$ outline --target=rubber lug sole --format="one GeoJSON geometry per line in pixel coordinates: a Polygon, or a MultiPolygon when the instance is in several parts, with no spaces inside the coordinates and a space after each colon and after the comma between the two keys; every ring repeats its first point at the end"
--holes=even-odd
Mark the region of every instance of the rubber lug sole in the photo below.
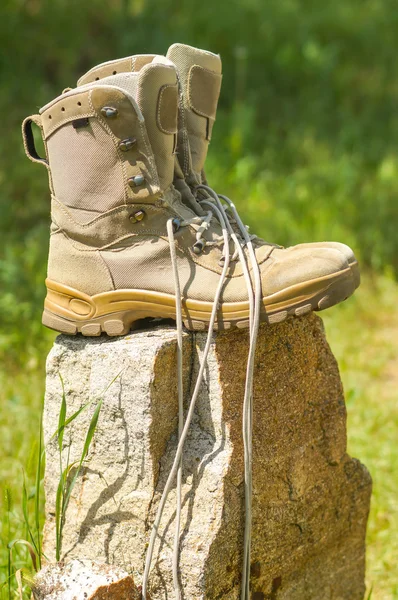
{"type": "MultiPolygon", "coordinates": [[[[118,290],[90,296],[58,283],[47,280],[47,294],[42,322],[46,326],[59,332],[71,335],[98,336],[104,333],[110,336],[122,336],[138,326],[146,318],[175,319],[175,296],[155,292],[135,290],[118,290]]],[[[359,282],[350,267],[335,274],[293,286],[275,294],[263,298],[261,320],[270,324],[282,322],[291,316],[299,317],[314,311],[324,310],[345,300],[354,292],[359,282]]],[[[237,303],[223,303],[218,312],[214,329],[218,331],[249,327],[249,302],[237,303]]],[[[188,330],[203,331],[208,330],[212,303],[189,300],[183,306],[183,323],[188,330]]]]}

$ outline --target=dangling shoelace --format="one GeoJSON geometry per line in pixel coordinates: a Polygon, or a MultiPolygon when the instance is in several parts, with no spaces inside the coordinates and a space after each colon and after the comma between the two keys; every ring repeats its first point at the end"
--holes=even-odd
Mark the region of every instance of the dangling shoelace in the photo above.
{"type": "Polygon", "coordinates": [[[242,574],[241,600],[250,600],[250,558],[252,515],[252,450],[253,380],[255,352],[260,320],[260,310],[262,297],[260,272],[252,242],[254,236],[250,236],[233,203],[227,196],[217,194],[211,187],[201,184],[196,189],[206,191],[213,200],[203,199],[199,203],[209,208],[207,215],[179,222],[179,227],[197,223],[196,243],[201,249],[206,245],[218,243],[204,240],[203,234],[209,226],[211,219],[216,216],[222,229],[223,245],[223,268],[214,298],[207,337],[194,389],[184,424],[183,397],[183,337],[182,304],[175,245],[174,232],[176,226],[175,219],[168,219],[167,228],[174,281],[176,302],[177,350],[177,381],[179,414],[178,423],[178,443],[174,460],[161,497],[153,525],[146,555],[142,587],[142,599],[147,600],[147,587],[155,543],[168,495],[175,479],[177,478],[177,503],[172,572],[176,599],[181,600],[181,591],[179,579],[179,548],[182,502],[182,458],[184,446],[192,420],[197,399],[203,380],[212,338],[214,325],[222,291],[231,260],[238,258],[241,262],[249,300],[249,351],[247,363],[243,408],[242,429],[244,448],[245,494],[245,521],[242,574]],[[232,228],[229,215],[221,200],[226,202],[240,231],[241,240],[232,228]],[[243,247],[247,247],[254,280],[254,293],[243,247]],[[235,244],[235,252],[230,257],[230,239],[235,244]]]}

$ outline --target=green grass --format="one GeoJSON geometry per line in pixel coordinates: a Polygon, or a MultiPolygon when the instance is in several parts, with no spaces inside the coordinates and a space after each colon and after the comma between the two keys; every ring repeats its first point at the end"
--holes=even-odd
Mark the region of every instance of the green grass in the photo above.
{"type": "MultiPolygon", "coordinates": [[[[35,483],[37,460],[39,448],[40,421],[44,383],[44,365],[42,361],[40,366],[16,372],[0,370],[0,435],[2,442],[0,448],[0,461],[1,465],[0,478],[0,585],[7,579],[8,565],[8,556],[7,543],[17,539],[30,540],[23,513],[24,471],[26,480],[27,504],[31,517],[30,522],[34,527],[35,483]]],[[[18,569],[24,567],[32,571],[32,564],[27,546],[16,544],[12,553],[14,569],[18,569]]],[[[0,598],[9,599],[7,585],[0,591],[0,598]]],[[[41,512],[43,515],[43,507],[41,503],[41,512]]],[[[10,598],[18,598],[15,594],[10,598]]]]}
{"type": "MultiPolygon", "coordinates": [[[[323,314],[329,342],[338,360],[344,384],[348,411],[348,451],[368,467],[374,483],[371,511],[368,530],[367,571],[368,590],[373,586],[372,600],[393,600],[398,597],[398,548],[397,544],[398,524],[397,498],[398,448],[396,442],[398,438],[398,374],[395,368],[398,352],[398,309],[396,305],[398,285],[387,277],[372,277],[368,276],[355,296],[345,303],[323,314]]],[[[38,435],[44,383],[44,355],[26,371],[0,372],[0,435],[2,442],[0,449],[0,483],[2,490],[0,501],[0,582],[5,580],[7,572],[7,542],[16,538],[27,538],[22,511],[23,468],[27,475],[30,512],[34,512],[34,496],[35,464],[38,448],[38,435]],[[12,504],[9,527],[4,494],[7,487],[10,491],[12,504]]],[[[15,566],[31,565],[27,550],[23,546],[15,548],[15,566]]],[[[1,599],[8,599],[7,591],[3,587],[1,599]]],[[[51,339],[46,343],[49,349],[51,339]]]]}
{"type": "Polygon", "coordinates": [[[398,498],[397,494],[398,472],[398,372],[397,368],[398,352],[398,308],[396,304],[398,285],[387,278],[378,277],[373,279],[368,278],[354,297],[343,305],[325,313],[324,320],[329,342],[338,361],[344,385],[348,416],[348,451],[366,465],[373,478],[373,491],[367,539],[367,576],[368,590],[373,586],[372,600],[392,600],[398,598],[398,498]]]}

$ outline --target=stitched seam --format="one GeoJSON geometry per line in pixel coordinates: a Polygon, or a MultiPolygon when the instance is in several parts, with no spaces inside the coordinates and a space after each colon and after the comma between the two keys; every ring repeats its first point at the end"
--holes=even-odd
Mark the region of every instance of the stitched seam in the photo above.
{"type": "MultiPolygon", "coordinates": [[[[131,190],[127,182],[128,174],[126,166],[128,163],[127,159],[120,150],[118,146],[119,139],[114,134],[109,126],[95,110],[98,120],[109,133],[115,146],[118,157],[122,167],[123,176],[125,206],[132,203],[127,200],[131,199],[130,194],[131,190]]],[[[152,179],[152,174],[155,173],[154,182],[159,189],[160,185],[154,160],[152,157],[152,152],[148,146],[145,124],[137,119],[143,144],[148,155],[143,154],[140,150],[138,150],[139,154],[149,162],[149,172],[152,179]]],[[[95,111],[91,98],[92,94],[94,90],[90,90],[89,99],[90,107],[91,105],[95,111]]],[[[155,194],[148,191],[148,196],[154,196],[155,194]]],[[[146,167],[144,159],[142,160],[143,163],[146,167]]],[[[149,185],[153,182],[147,182],[149,185]]]]}
{"type": "Polygon", "coordinates": [[[154,175],[155,183],[160,191],[160,182],[153,153],[151,147],[150,147],[146,129],[144,122],[138,122],[141,130],[142,139],[145,146],[145,149],[147,153],[147,158],[150,164],[151,169],[154,175]]]}
{"type": "MultiPolygon", "coordinates": [[[[107,265],[105,265],[103,260],[99,253],[99,249],[98,248],[88,249],[83,249],[78,246],[75,244],[73,242],[65,232],[64,230],[60,230],[57,232],[53,232],[64,236],[67,240],[74,248],[80,252],[89,252],[96,253],[98,257],[99,256],[101,260],[99,264],[102,269],[103,273],[104,273],[109,277],[110,274],[107,265]]],[[[114,285],[113,280],[114,279],[110,278],[110,283],[111,285],[115,290],[114,285]]]]}
{"type": "MultiPolygon", "coordinates": [[[[167,84],[163,86],[162,87],[159,94],[157,109],[157,124],[159,128],[163,133],[170,134],[174,134],[178,131],[178,127],[172,130],[169,130],[162,126],[160,113],[161,111],[161,105],[164,93],[167,88],[176,88],[176,84],[167,84]]],[[[178,114],[177,117],[178,119],[178,114]]]]}
{"type": "Polygon", "coordinates": [[[94,252],[99,251],[106,250],[110,248],[116,244],[126,239],[134,237],[139,237],[141,234],[151,236],[157,236],[167,241],[167,238],[163,237],[164,233],[154,231],[142,232],[134,234],[135,233],[129,233],[119,237],[105,245],[99,247],[87,248],[80,248],[85,245],[81,242],[74,241],[63,229],[59,231],[62,232],[69,241],[74,248],[82,252],[94,252]]]}
{"type": "Polygon", "coordinates": [[[88,228],[94,224],[95,224],[100,220],[105,218],[111,214],[116,214],[125,210],[125,205],[121,205],[112,210],[97,216],[91,221],[87,223],[81,223],[73,218],[73,217],[69,212],[65,206],[54,196],[52,196],[52,200],[56,203],[59,209],[66,217],[70,222],[84,229],[88,228]]]}
{"type": "Polygon", "coordinates": [[[81,114],[68,117],[66,117],[53,126],[45,133],[45,137],[46,141],[48,140],[50,136],[54,133],[62,126],[76,119],[93,117],[95,115],[86,111],[86,112],[81,114]]]}
{"type": "Polygon", "coordinates": [[[189,167],[188,163],[190,154],[189,139],[187,130],[186,121],[185,109],[183,100],[182,87],[179,96],[179,111],[181,112],[182,128],[183,126],[182,133],[183,155],[184,164],[183,165],[184,175],[189,174],[189,167]]]}
{"type": "Polygon", "coordinates": [[[111,285],[115,291],[116,288],[115,283],[110,269],[105,260],[102,256],[100,250],[97,250],[98,256],[99,257],[102,264],[103,264],[104,268],[108,274],[110,281],[111,285]]]}
{"type": "Polygon", "coordinates": [[[50,166],[50,162],[48,146],[47,141],[46,139],[43,139],[43,142],[47,159],[48,163],[47,168],[48,172],[49,182],[50,193],[53,195],[55,192],[53,180],[50,166]]]}
{"type": "Polygon", "coordinates": [[[99,113],[96,111],[92,102],[92,96],[93,90],[90,90],[88,97],[88,101],[90,106],[94,111],[96,115],[98,122],[103,126],[110,136],[115,148],[116,152],[122,171],[123,180],[124,198],[125,205],[127,204],[128,194],[127,174],[125,165],[122,157],[121,152],[118,147],[118,140],[113,133],[109,126],[99,113]]]}
{"type": "Polygon", "coordinates": [[[76,119],[85,118],[89,118],[95,116],[95,112],[94,114],[90,112],[86,111],[86,112],[73,115],[73,116],[66,117],[53,126],[46,132],[44,130],[46,142],[48,140],[50,136],[54,133],[62,126],[76,119]]]}
{"type": "MultiPolygon", "coordinates": [[[[134,58],[132,57],[127,57],[119,59],[115,59],[108,61],[106,61],[100,64],[93,67],[88,71],[81,77],[79,79],[77,83],[78,86],[84,85],[86,85],[81,83],[83,79],[96,73],[101,70],[105,68],[108,68],[117,63],[119,63],[124,60],[134,58]]],[[[88,83],[93,83],[91,82],[85,82],[88,83]]]]}
{"type": "Polygon", "coordinates": [[[205,113],[197,108],[196,107],[191,96],[191,87],[192,76],[193,72],[199,69],[207,73],[210,73],[217,76],[218,74],[214,72],[204,68],[198,65],[193,65],[190,70],[189,78],[188,95],[188,101],[191,108],[198,114],[204,117],[211,119],[215,119],[214,114],[209,114],[205,113]]]}
{"type": "MultiPolygon", "coordinates": [[[[156,205],[152,204],[147,204],[143,202],[131,203],[127,205],[123,204],[97,216],[91,221],[87,223],[81,223],[73,218],[73,217],[69,212],[66,206],[61,203],[53,194],[52,196],[53,200],[68,219],[72,223],[84,229],[89,229],[93,225],[105,219],[109,216],[113,216],[126,210],[126,206],[141,206],[144,208],[154,206],[156,205]]],[[[173,214],[174,217],[174,213],[169,213],[173,214]]]]}
{"type": "MultiPolygon", "coordinates": [[[[137,237],[143,235],[152,236],[156,236],[168,243],[168,237],[162,232],[154,230],[146,230],[135,233],[126,234],[116,239],[109,243],[97,248],[81,248],[82,243],[77,242],[68,236],[65,230],[61,229],[51,235],[62,233],[73,247],[80,252],[97,252],[110,249],[112,250],[112,246],[126,239],[137,237]]],[[[195,263],[205,269],[213,272],[220,275],[221,269],[218,270],[194,258],[186,248],[181,247],[181,246],[176,239],[176,244],[181,252],[195,263]]],[[[233,279],[243,277],[243,273],[239,273],[241,274],[227,275],[228,278],[233,279]]],[[[270,257],[268,256],[257,264],[261,264],[270,257]]],[[[118,251],[124,251],[120,249],[114,249],[118,251]]]]}

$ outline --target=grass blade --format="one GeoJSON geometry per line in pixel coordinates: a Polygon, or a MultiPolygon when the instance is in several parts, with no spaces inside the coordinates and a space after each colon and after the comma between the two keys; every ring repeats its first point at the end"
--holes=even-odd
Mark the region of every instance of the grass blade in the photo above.
{"type": "Polygon", "coordinates": [[[15,574],[15,575],[17,582],[18,589],[19,595],[20,600],[23,600],[23,590],[22,573],[22,569],[18,569],[15,574]]]}
{"type": "Polygon", "coordinates": [[[367,600],[371,600],[373,592],[373,585],[372,585],[369,591],[369,593],[367,597],[367,600]]]}
{"type": "MultiPolygon", "coordinates": [[[[83,405],[69,417],[65,420],[62,426],[59,425],[57,430],[53,434],[50,439],[50,441],[59,436],[61,432],[63,432],[68,425],[72,422],[84,411],[90,406],[92,405],[96,398],[90,399],[90,401],[83,405]]],[[[124,371],[122,370],[115,376],[107,386],[102,393],[100,397],[102,397],[110,387],[121,374],[124,371]]],[[[64,387],[63,389],[63,397],[65,396],[64,387]]]]}
{"type": "Polygon", "coordinates": [[[31,572],[26,569],[27,568],[23,568],[21,569],[20,570],[23,583],[27,585],[31,588],[34,586],[35,580],[35,575],[31,572]]]}
{"type": "Polygon", "coordinates": [[[87,455],[95,432],[97,427],[99,416],[103,403],[104,396],[106,392],[112,385],[121,374],[122,372],[121,370],[111,381],[107,386],[104,391],[96,407],[90,422],[85,441],[82,453],[80,459],[78,467],[66,494],[65,504],[68,505],[71,494],[76,483],[78,477],[80,473],[83,462],[87,455]]]}
{"type": "Polygon", "coordinates": [[[40,514],[40,491],[41,483],[42,461],[44,456],[42,450],[43,422],[42,415],[40,420],[39,439],[39,443],[37,465],[35,487],[35,523],[37,539],[38,557],[39,569],[41,569],[41,555],[42,551],[41,546],[40,514]]]}
{"type": "Polygon", "coordinates": [[[103,403],[103,398],[98,403],[92,417],[86,437],[84,446],[82,454],[80,460],[80,466],[81,466],[89,451],[90,446],[98,423],[99,416],[103,403]]]}
{"type": "Polygon", "coordinates": [[[78,477],[80,473],[83,462],[87,455],[97,426],[100,412],[103,402],[102,398],[98,403],[91,419],[87,433],[84,445],[76,471],[72,480],[68,488],[65,499],[66,508],[68,504],[71,494],[76,483],[78,477]]]}
{"type": "Polygon", "coordinates": [[[57,488],[56,497],[55,518],[56,532],[56,559],[57,563],[60,559],[61,545],[61,538],[60,540],[61,532],[61,526],[60,528],[61,520],[61,513],[63,494],[64,485],[63,478],[63,474],[61,474],[58,484],[57,488]]]}
{"type": "Polygon", "coordinates": [[[68,418],[66,418],[67,407],[64,383],[60,374],[62,389],[62,399],[57,432],[52,435],[51,440],[57,436],[60,465],[60,480],[57,488],[56,499],[56,558],[58,562],[61,556],[62,538],[63,529],[66,517],[66,513],[71,495],[76,483],[84,461],[89,451],[91,443],[97,427],[99,416],[103,402],[103,396],[117,378],[122,374],[121,370],[111,381],[105,389],[95,409],[89,425],[80,459],[69,465],[70,444],[69,443],[67,465],[63,470],[62,457],[62,445],[64,436],[65,428],[71,423],[85,410],[94,402],[94,399],[83,405],[68,418]],[[76,471],[68,486],[71,469],[77,465],[76,471]]]}
{"type": "Polygon", "coordinates": [[[56,494],[56,505],[55,509],[56,529],[56,561],[60,560],[62,541],[62,531],[65,520],[65,515],[67,507],[67,502],[65,494],[67,482],[71,471],[77,463],[77,461],[68,465],[62,472],[59,481],[56,494]]]}
{"type": "Polygon", "coordinates": [[[61,406],[59,416],[57,434],[59,451],[61,452],[62,450],[64,432],[67,406],[66,405],[66,397],[64,383],[63,379],[61,374],[59,372],[59,377],[61,382],[62,390],[62,395],[61,406]]]}
{"type": "Polygon", "coordinates": [[[94,402],[94,398],[92,400],[83,405],[74,413],[68,418],[65,420],[63,425],[58,427],[57,429],[51,437],[50,440],[51,441],[55,438],[59,438],[60,434],[64,432],[65,428],[72,422],[85,410],[94,402]]]}
{"type": "MultiPolygon", "coordinates": [[[[10,489],[6,486],[5,493],[5,504],[7,516],[7,532],[9,542],[11,534],[10,529],[10,520],[11,506],[12,502],[10,489]]],[[[12,574],[11,555],[8,551],[7,562],[7,582],[8,600],[11,600],[11,578],[12,574]]]]}
{"type": "Polygon", "coordinates": [[[59,373],[62,389],[62,393],[61,406],[58,421],[58,427],[55,434],[58,442],[58,449],[60,468],[60,478],[56,495],[56,561],[60,560],[62,529],[62,508],[64,499],[65,487],[64,473],[62,457],[63,440],[65,427],[65,421],[67,408],[64,382],[61,374],[59,373]]]}
{"type": "Polygon", "coordinates": [[[28,550],[32,561],[33,566],[35,571],[37,571],[37,554],[32,544],[26,540],[21,539],[17,539],[12,541],[8,544],[9,553],[11,554],[13,549],[17,545],[21,545],[26,546],[28,550]]]}
{"type": "Polygon", "coordinates": [[[28,535],[35,549],[36,553],[38,553],[38,551],[34,537],[30,525],[29,520],[28,497],[25,477],[25,473],[23,470],[23,477],[22,500],[22,508],[24,520],[26,527],[28,535]]]}
{"type": "Polygon", "coordinates": [[[103,399],[103,397],[108,390],[119,377],[122,373],[124,369],[122,369],[111,381],[107,386],[104,391],[101,395],[101,399],[103,399]]]}

